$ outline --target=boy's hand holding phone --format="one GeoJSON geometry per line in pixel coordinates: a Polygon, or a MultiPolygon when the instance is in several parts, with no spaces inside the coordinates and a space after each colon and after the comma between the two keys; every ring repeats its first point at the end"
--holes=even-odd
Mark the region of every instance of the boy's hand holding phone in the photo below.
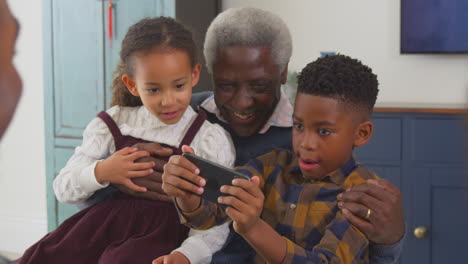
{"type": "MultiPolygon", "coordinates": [[[[164,167],[162,188],[168,195],[176,197],[176,201],[178,205],[183,211],[188,212],[194,211],[199,207],[201,198],[192,194],[193,192],[201,195],[204,191],[203,187],[206,183],[205,179],[199,176],[200,171],[196,166],[183,156],[175,155],[170,158],[168,162],[164,167]]],[[[182,146],[182,152],[194,153],[192,149],[187,146],[182,146]]]]}
{"type": "Polygon", "coordinates": [[[243,179],[234,179],[231,186],[227,185],[221,186],[221,192],[229,196],[223,196],[218,198],[218,202],[222,204],[231,205],[224,210],[228,216],[233,220],[233,226],[236,232],[243,236],[246,235],[257,226],[260,221],[260,217],[263,207],[264,199],[264,195],[259,186],[260,180],[258,176],[253,176],[250,181],[243,179]]]}

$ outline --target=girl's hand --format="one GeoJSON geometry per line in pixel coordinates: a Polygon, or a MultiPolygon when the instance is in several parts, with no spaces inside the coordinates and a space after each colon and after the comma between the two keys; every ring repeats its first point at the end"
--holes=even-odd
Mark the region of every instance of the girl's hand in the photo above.
{"type": "Polygon", "coordinates": [[[135,185],[130,178],[147,176],[153,172],[154,162],[147,162],[135,163],[135,160],[151,155],[146,151],[139,151],[134,148],[127,147],[116,152],[108,159],[97,163],[95,169],[96,180],[101,184],[105,182],[108,182],[116,184],[122,184],[135,191],[141,192],[145,192],[146,188],[135,185]]]}
{"type": "MultiPolygon", "coordinates": [[[[170,158],[168,162],[164,167],[162,188],[167,195],[176,197],[177,204],[183,211],[190,212],[199,207],[200,198],[191,194],[194,193],[202,194],[204,190],[202,187],[205,186],[206,182],[203,178],[198,175],[200,172],[196,166],[183,156],[175,155],[170,158]]],[[[182,151],[194,154],[192,149],[187,146],[183,146],[182,151]]]]}
{"type": "Polygon", "coordinates": [[[177,251],[176,251],[168,255],[162,256],[153,261],[152,264],[190,264],[190,262],[187,257],[183,254],[177,251]]]}
{"type": "Polygon", "coordinates": [[[236,179],[232,181],[233,186],[225,185],[221,187],[221,192],[228,194],[230,196],[223,196],[218,198],[218,202],[224,204],[232,206],[225,209],[226,213],[233,221],[233,226],[236,232],[243,236],[253,229],[259,221],[261,213],[263,209],[264,197],[263,193],[259,187],[260,180],[258,176],[254,176],[251,181],[243,179],[236,179]]]}

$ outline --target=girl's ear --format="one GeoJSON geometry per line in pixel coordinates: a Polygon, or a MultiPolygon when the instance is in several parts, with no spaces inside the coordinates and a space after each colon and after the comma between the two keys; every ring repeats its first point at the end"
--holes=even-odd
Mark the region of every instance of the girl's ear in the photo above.
{"type": "Polygon", "coordinates": [[[134,80],[128,75],[127,74],[123,74],[122,77],[122,81],[125,85],[131,94],[135,96],[139,96],[139,93],[134,80]]]}
{"type": "Polygon", "coordinates": [[[359,147],[367,143],[370,139],[372,135],[373,131],[373,123],[370,121],[366,121],[364,122],[359,124],[357,128],[356,128],[354,144],[354,147],[359,147]]]}
{"type": "Polygon", "coordinates": [[[201,70],[201,65],[199,64],[197,64],[193,67],[192,74],[191,78],[192,76],[191,85],[192,87],[196,86],[198,84],[201,70]]]}

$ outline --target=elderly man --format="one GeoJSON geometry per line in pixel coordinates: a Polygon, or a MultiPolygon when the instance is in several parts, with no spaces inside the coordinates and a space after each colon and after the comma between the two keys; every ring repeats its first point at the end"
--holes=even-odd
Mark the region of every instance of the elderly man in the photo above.
{"type": "MultiPolygon", "coordinates": [[[[278,16],[263,10],[252,8],[239,8],[228,10],[218,15],[209,27],[204,44],[204,53],[208,69],[212,76],[214,87],[214,94],[208,93],[195,94],[192,98],[192,107],[202,107],[208,114],[208,121],[222,125],[231,134],[237,151],[236,165],[245,164],[248,160],[277,148],[291,148],[292,107],[280,87],[286,82],[288,66],[292,50],[292,42],[290,32],[286,25],[278,16]]],[[[337,197],[341,200],[340,206],[348,220],[366,234],[371,242],[371,263],[394,263],[401,253],[402,238],[404,234],[404,221],[401,203],[401,195],[399,190],[383,179],[376,184],[364,184],[337,197]],[[373,217],[368,216],[369,211],[373,217]]],[[[231,234],[223,249],[213,256],[213,263],[251,263],[256,252],[241,237],[231,230],[231,234]]],[[[167,199],[161,189],[161,181],[159,172],[147,177],[135,180],[136,184],[147,187],[147,193],[132,194],[152,199],[167,199]]],[[[158,154],[160,146],[156,144],[139,145],[139,147],[158,154]]],[[[119,186],[122,191],[131,192],[119,186]]]]}

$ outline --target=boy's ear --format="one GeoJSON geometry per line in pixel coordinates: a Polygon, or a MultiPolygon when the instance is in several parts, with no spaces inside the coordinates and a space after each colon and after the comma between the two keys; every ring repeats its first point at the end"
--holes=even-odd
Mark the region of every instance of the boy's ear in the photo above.
{"type": "Polygon", "coordinates": [[[356,129],[354,144],[354,147],[359,147],[367,143],[370,139],[372,135],[373,131],[373,123],[370,121],[367,121],[360,123],[356,129]]]}
{"type": "Polygon", "coordinates": [[[122,78],[122,81],[125,85],[131,94],[135,96],[139,96],[139,93],[135,83],[128,74],[123,74],[121,80],[122,78]]]}
{"type": "Polygon", "coordinates": [[[281,73],[281,84],[285,85],[283,84],[285,84],[287,80],[288,70],[288,63],[287,65],[286,63],[285,68],[281,73]]]}
{"type": "Polygon", "coordinates": [[[193,68],[192,73],[192,81],[191,86],[193,87],[197,85],[198,84],[201,70],[201,66],[200,64],[196,64],[193,68]]]}

